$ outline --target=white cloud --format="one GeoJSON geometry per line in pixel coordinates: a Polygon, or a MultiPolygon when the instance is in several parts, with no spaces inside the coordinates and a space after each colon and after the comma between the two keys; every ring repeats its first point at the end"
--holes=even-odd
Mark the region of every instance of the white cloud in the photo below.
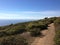
{"type": "Polygon", "coordinates": [[[59,16],[60,16],[60,11],[41,11],[37,12],[31,11],[25,11],[21,12],[16,12],[12,14],[13,13],[8,14],[10,13],[0,13],[0,19],[38,19],[46,17],[59,16]]]}

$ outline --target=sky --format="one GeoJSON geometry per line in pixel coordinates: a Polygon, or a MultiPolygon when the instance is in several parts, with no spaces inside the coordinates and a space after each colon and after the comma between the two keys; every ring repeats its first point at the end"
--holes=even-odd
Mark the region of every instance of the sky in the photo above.
{"type": "Polygon", "coordinates": [[[60,16],[60,0],[0,0],[0,19],[41,19],[47,17],[51,17],[60,16]]]}

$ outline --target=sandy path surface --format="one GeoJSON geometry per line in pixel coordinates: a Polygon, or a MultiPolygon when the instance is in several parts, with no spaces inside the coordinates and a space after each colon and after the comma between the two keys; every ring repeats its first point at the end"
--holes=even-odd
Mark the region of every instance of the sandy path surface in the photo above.
{"type": "Polygon", "coordinates": [[[42,31],[42,32],[44,36],[42,37],[37,37],[33,43],[30,45],[54,45],[54,41],[52,40],[54,40],[55,32],[54,24],[53,23],[48,26],[51,26],[47,28],[49,29],[47,30],[42,31]]]}

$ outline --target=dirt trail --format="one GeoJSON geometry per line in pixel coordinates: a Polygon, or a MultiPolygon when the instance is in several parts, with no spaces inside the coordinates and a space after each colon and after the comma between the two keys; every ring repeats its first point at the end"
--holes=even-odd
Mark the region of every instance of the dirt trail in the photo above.
{"type": "Polygon", "coordinates": [[[48,26],[51,26],[47,28],[49,29],[47,30],[42,31],[42,32],[44,36],[42,37],[37,37],[35,40],[31,45],[54,45],[54,41],[53,40],[55,35],[55,31],[54,24],[53,23],[48,26]]]}

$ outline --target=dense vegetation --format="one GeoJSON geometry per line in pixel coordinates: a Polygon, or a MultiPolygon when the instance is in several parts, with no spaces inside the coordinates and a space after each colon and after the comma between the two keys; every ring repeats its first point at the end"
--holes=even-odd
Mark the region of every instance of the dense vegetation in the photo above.
{"type": "Polygon", "coordinates": [[[27,41],[25,41],[27,40],[22,37],[14,36],[7,36],[9,37],[4,37],[0,38],[0,45],[28,45],[27,41]]]}
{"type": "Polygon", "coordinates": [[[56,19],[54,23],[55,23],[56,32],[55,41],[56,45],[60,45],[60,17],[56,19]]]}
{"type": "Polygon", "coordinates": [[[24,33],[25,32],[30,32],[31,37],[35,37],[40,36],[42,35],[41,31],[47,29],[48,29],[48,25],[52,23],[54,23],[54,21],[55,21],[57,17],[47,18],[48,17],[45,18],[40,20],[27,22],[15,24],[13,24],[5,26],[1,26],[0,29],[0,45],[28,45],[28,41],[27,40],[29,39],[25,39],[25,38],[20,36],[20,34],[24,33]]]}

